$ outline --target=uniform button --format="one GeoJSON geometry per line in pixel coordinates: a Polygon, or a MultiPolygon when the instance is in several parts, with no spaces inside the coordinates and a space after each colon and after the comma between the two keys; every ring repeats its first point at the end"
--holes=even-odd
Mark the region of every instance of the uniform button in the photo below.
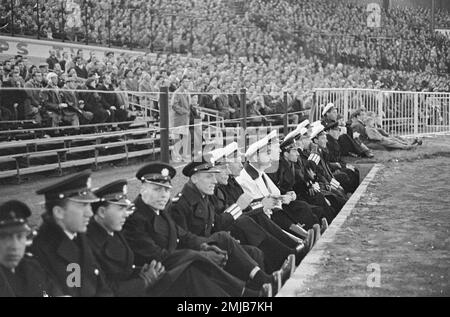
{"type": "Polygon", "coordinates": [[[95,268],[94,273],[97,277],[99,275],[99,271],[100,270],[96,269],[95,268]]]}
{"type": "Polygon", "coordinates": [[[177,238],[177,245],[180,241],[179,238],[178,240],[177,238]]]}
{"type": "Polygon", "coordinates": [[[132,266],[133,271],[136,267],[136,265],[132,265],[132,266]]]}

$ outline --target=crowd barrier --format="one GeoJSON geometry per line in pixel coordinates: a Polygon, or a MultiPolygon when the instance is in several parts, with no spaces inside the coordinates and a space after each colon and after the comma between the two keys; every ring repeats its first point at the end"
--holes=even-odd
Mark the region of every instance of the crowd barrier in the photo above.
{"type": "Polygon", "coordinates": [[[405,136],[410,135],[420,135],[446,132],[450,132],[450,93],[424,92],[414,92],[392,91],[364,89],[315,89],[314,97],[315,101],[315,109],[313,117],[316,120],[320,119],[321,113],[324,106],[331,102],[337,107],[339,113],[343,115],[345,120],[349,120],[351,113],[356,110],[362,108],[374,113],[382,120],[382,124],[384,129],[392,134],[405,136]]]}

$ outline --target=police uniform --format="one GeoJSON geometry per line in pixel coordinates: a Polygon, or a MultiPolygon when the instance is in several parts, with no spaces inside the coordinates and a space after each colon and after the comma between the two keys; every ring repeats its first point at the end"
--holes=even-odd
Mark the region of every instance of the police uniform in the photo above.
{"type": "MultiPolygon", "coordinates": [[[[216,281],[203,273],[203,269],[209,266],[216,271],[222,270],[202,257],[197,260],[194,254],[190,255],[188,251],[183,255],[178,256],[177,260],[187,260],[179,266],[177,261],[171,260],[165,261],[166,269],[161,278],[153,285],[147,287],[143,279],[138,276],[139,270],[134,264],[134,254],[121,232],[115,232],[111,236],[95,219],[89,225],[87,234],[95,255],[105,273],[107,281],[116,296],[161,296],[165,297],[174,296],[232,296],[224,289],[215,283],[216,281]]],[[[132,208],[132,204],[127,200],[126,186],[127,180],[119,180],[104,186],[94,192],[105,203],[117,204],[132,208]]],[[[242,286],[242,282],[237,280],[237,285],[242,286]]],[[[220,272],[214,273],[220,276],[220,272]]],[[[242,288],[237,288],[238,292],[242,288]]]]}
{"type": "MultiPolygon", "coordinates": [[[[88,242],[86,235],[78,232],[72,240],[55,221],[52,214],[44,214],[44,222],[40,228],[31,248],[33,253],[41,264],[44,267],[54,276],[58,285],[63,291],[65,295],[77,297],[112,296],[112,292],[106,283],[104,276],[88,242]],[[80,284],[76,283],[79,276],[80,284]],[[72,284],[67,282],[72,280],[72,284]]],[[[37,194],[45,196],[46,201],[63,200],[67,200],[85,203],[90,203],[97,202],[98,198],[91,192],[90,185],[90,171],[84,171],[38,191],[37,194]]]]}
{"type": "MultiPolygon", "coordinates": [[[[0,265],[0,297],[36,297],[61,296],[62,292],[56,285],[51,277],[33,257],[30,253],[26,253],[24,257],[20,260],[18,266],[12,269],[0,265]]],[[[32,214],[27,205],[18,201],[10,201],[0,205],[0,234],[10,234],[31,231],[27,224],[27,218],[32,214]]]]}
{"type": "MultiPolygon", "coordinates": [[[[298,162],[291,162],[286,159],[282,152],[279,162],[279,166],[276,173],[268,174],[280,190],[283,195],[290,191],[296,192],[297,200],[286,207],[288,210],[294,208],[302,210],[302,216],[301,223],[305,224],[306,229],[312,228],[316,224],[320,224],[323,218],[327,219],[327,222],[334,217],[335,213],[327,204],[321,201],[317,197],[314,199],[306,199],[310,195],[305,195],[305,191],[300,192],[295,184],[300,183],[300,188],[304,186],[304,179],[305,171],[302,170],[298,162]]],[[[290,138],[289,134],[281,144],[280,147],[283,151],[298,150],[296,143],[296,135],[292,135],[290,138]]],[[[303,129],[301,134],[305,134],[307,129],[303,129]]]]}
{"type": "MultiPolygon", "coordinates": [[[[147,205],[139,195],[135,201],[135,211],[125,222],[123,233],[135,255],[135,264],[142,265],[155,260],[161,262],[167,270],[175,269],[183,271],[190,266],[195,266],[194,276],[189,283],[190,287],[178,287],[177,292],[183,292],[192,289],[196,296],[220,296],[216,294],[223,293],[227,296],[238,297],[252,291],[245,287],[244,279],[239,279],[219,267],[200,252],[201,245],[210,241],[209,239],[192,234],[175,223],[168,211],[164,210],[155,210],[147,205]]],[[[141,181],[171,187],[170,181],[176,174],[175,168],[163,163],[152,163],[142,167],[135,176],[141,181]]],[[[180,294],[174,293],[174,296],[180,294]]]]}
{"type": "MultiPolygon", "coordinates": [[[[220,227],[225,228],[231,224],[224,222],[228,219],[230,223],[233,218],[226,215],[217,224],[215,220],[216,215],[214,206],[207,195],[203,195],[194,184],[190,180],[183,188],[181,195],[178,195],[169,208],[170,214],[178,225],[184,229],[196,235],[207,238],[208,243],[216,244],[221,249],[227,251],[230,257],[227,265],[224,269],[243,280],[247,280],[250,274],[255,267],[262,267],[264,257],[262,251],[256,248],[248,245],[244,247],[227,232],[220,231],[220,227]]],[[[189,178],[196,173],[201,172],[215,173],[219,171],[214,166],[214,164],[203,161],[201,162],[192,162],[183,169],[183,174],[189,178]]],[[[263,233],[259,231],[252,235],[254,245],[265,239],[263,233]]]]}
{"type": "MultiPolygon", "coordinates": [[[[324,159],[320,148],[316,148],[312,149],[312,146],[309,152],[308,160],[310,164],[309,166],[314,167],[314,171],[316,174],[316,180],[320,185],[320,191],[324,194],[326,198],[331,204],[334,210],[339,212],[346,203],[347,202],[347,198],[343,190],[342,190],[340,182],[335,179],[331,170],[324,159]]],[[[313,131],[311,135],[312,140],[324,131],[324,127],[321,123],[313,128],[313,131]]]]}
{"type": "MultiPolygon", "coordinates": [[[[342,160],[339,142],[335,139],[329,134],[327,134],[327,147],[326,151],[323,151],[323,156],[337,180],[341,183],[347,193],[354,193],[358,187],[360,183],[360,177],[359,170],[355,168],[352,170],[348,168],[346,163],[342,160]]],[[[335,122],[330,124],[325,127],[325,131],[328,131],[332,129],[336,129],[339,123],[335,122]]]]}

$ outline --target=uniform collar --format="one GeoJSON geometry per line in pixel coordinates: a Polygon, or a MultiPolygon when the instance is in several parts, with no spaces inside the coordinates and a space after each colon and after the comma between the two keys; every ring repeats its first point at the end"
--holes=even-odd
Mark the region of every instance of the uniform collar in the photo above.
{"type": "Polygon", "coordinates": [[[72,241],[77,237],[77,233],[71,233],[66,230],[63,230],[65,235],[72,241]]]}
{"type": "Polygon", "coordinates": [[[249,174],[250,177],[254,180],[258,179],[261,175],[262,173],[260,172],[253,166],[248,162],[246,162],[244,166],[245,171],[249,174]]]}
{"type": "Polygon", "coordinates": [[[191,180],[189,180],[184,186],[182,192],[184,198],[192,205],[201,201],[207,196],[203,194],[202,194],[191,180]]]}

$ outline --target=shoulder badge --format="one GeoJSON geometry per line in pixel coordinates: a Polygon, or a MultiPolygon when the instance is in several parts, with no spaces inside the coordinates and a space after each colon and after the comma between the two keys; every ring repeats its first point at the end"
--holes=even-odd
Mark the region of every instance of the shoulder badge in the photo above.
{"type": "Polygon", "coordinates": [[[172,202],[178,202],[181,197],[182,197],[182,193],[177,194],[175,197],[172,198],[172,202]]]}

